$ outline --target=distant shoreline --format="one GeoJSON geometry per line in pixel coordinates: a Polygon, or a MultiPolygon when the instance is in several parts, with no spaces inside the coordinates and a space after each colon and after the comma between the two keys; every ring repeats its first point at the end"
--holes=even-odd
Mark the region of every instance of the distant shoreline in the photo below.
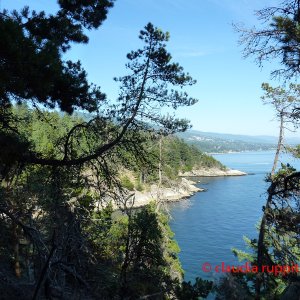
{"type": "Polygon", "coordinates": [[[208,152],[205,154],[210,155],[215,155],[232,154],[246,153],[261,152],[272,152],[276,150],[275,147],[274,149],[264,150],[250,150],[240,151],[236,151],[220,152],[208,152]]]}

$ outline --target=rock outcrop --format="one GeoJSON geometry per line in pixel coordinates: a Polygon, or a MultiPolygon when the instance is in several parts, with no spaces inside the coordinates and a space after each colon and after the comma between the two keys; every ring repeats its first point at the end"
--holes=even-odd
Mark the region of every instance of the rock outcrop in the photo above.
{"type": "MultiPolygon", "coordinates": [[[[154,200],[158,200],[162,202],[173,202],[190,197],[195,193],[203,191],[205,190],[195,186],[196,182],[189,180],[184,177],[201,177],[242,176],[247,175],[246,173],[236,170],[227,169],[225,170],[214,168],[210,169],[199,169],[188,172],[178,173],[181,178],[180,182],[174,182],[168,187],[163,187],[159,189],[157,185],[153,185],[146,191],[136,191],[128,192],[128,200],[126,200],[126,207],[140,207],[145,206],[154,200]]],[[[114,205],[116,209],[118,205],[114,205]]]]}
{"type": "Polygon", "coordinates": [[[179,176],[184,177],[213,177],[232,176],[242,176],[247,175],[247,173],[236,170],[228,169],[224,170],[215,168],[206,169],[202,168],[204,169],[200,169],[189,171],[190,172],[179,173],[179,176]]]}
{"type": "MultiPolygon", "coordinates": [[[[197,192],[204,191],[204,189],[199,188],[195,186],[195,182],[189,180],[185,178],[182,178],[181,181],[172,187],[166,188],[166,187],[158,189],[158,185],[153,185],[150,187],[150,191],[141,192],[135,191],[131,201],[134,207],[138,207],[146,205],[150,203],[151,201],[159,199],[159,201],[166,202],[178,201],[182,199],[187,198],[191,196],[197,192]]],[[[129,201],[126,205],[130,205],[129,201]]]]}

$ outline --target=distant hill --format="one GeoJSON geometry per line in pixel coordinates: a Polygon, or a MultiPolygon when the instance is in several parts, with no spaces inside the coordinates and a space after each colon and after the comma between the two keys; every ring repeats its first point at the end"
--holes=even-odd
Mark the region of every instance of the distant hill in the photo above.
{"type": "MultiPolygon", "coordinates": [[[[194,130],[189,130],[183,133],[178,133],[179,138],[180,137],[190,144],[193,144],[203,151],[203,152],[214,153],[233,152],[248,151],[271,150],[276,148],[277,142],[277,137],[273,136],[254,136],[242,135],[228,134],[209,132],[205,132],[194,130]]],[[[293,145],[300,144],[300,138],[287,138],[286,141],[289,145],[293,145]]]]}

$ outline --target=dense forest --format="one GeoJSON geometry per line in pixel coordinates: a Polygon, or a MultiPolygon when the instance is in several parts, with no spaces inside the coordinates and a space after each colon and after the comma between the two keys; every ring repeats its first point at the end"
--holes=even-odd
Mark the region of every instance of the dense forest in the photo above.
{"type": "MultiPolygon", "coordinates": [[[[168,186],[173,180],[175,185],[180,172],[184,172],[202,168],[207,169],[212,168],[223,169],[227,168],[211,156],[200,151],[197,147],[188,144],[183,140],[173,135],[158,135],[153,137],[148,133],[143,133],[144,137],[144,147],[148,149],[147,154],[148,159],[151,158],[151,163],[145,165],[138,162],[129,151],[123,151],[122,160],[115,161],[111,168],[115,167],[116,180],[119,180],[121,187],[131,190],[142,190],[150,185],[159,182],[159,166],[161,166],[162,182],[162,186],[168,186]]],[[[20,127],[20,131],[32,145],[36,151],[54,156],[59,155],[60,151],[64,146],[63,139],[67,132],[74,127],[89,122],[83,115],[74,113],[74,115],[62,114],[55,111],[37,111],[24,105],[16,105],[11,108],[12,116],[17,120],[20,127]]],[[[78,151],[87,152],[90,146],[95,147],[96,142],[92,140],[88,140],[83,136],[79,136],[77,142],[81,147],[74,145],[73,151],[78,151]]]]}
{"type": "MultiPolygon", "coordinates": [[[[286,0],[278,7],[269,7],[257,13],[266,28],[250,29],[237,26],[246,57],[254,55],[261,65],[266,60],[278,58],[281,68],[273,71],[271,75],[283,77],[285,85],[275,88],[263,83],[264,102],[273,106],[280,125],[280,129],[273,169],[266,177],[269,187],[266,193],[266,201],[258,228],[258,237],[246,240],[250,249],[248,253],[235,249],[234,253],[242,260],[247,260],[257,267],[257,273],[241,273],[234,269],[216,284],[198,277],[192,282],[185,282],[183,271],[178,258],[179,249],[169,225],[169,214],[154,202],[140,209],[133,209],[129,202],[133,190],[145,191],[152,182],[162,186],[176,183],[178,172],[196,168],[225,167],[193,146],[188,145],[173,135],[191,128],[188,120],[176,118],[175,112],[178,108],[192,106],[198,101],[189,95],[184,89],[197,83],[173,58],[167,50],[169,34],[149,23],[139,32],[140,48],[127,53],[126,75],[114,79],[119,85],[119,96],[112,102],[98,86],[88,81],[86,72],[80,62],[65,59],[72,44],[86,44],[89,40],[88,33],[101,27],[115,1],[111,0],[72,1],[59,0],[57,11],[51,14],[44,11],[37,12],[26,7],[20,11],[9,12],[4,9],[0,14],[0,270],[0,299],[204,299],[214,289],[216,299],[299,299],[299,273],[285,271],[278,274],[263,271],[263,267],[290,266],[300,264],[299,244],[299,207],[300,173],[289,164],[283,165],[277,172],[278,156],[284,149],[284,130],[287,125],[299,126],[300,116],[300,86],[295,83],[299,75],[300,0],[286,0]],[[82,114],[89,115],[89,119],[81,118],[82,114]]],[[[296,157],[300,156],[298,147],[292,150],[296,157]]]]}
{"type": "MultiPolygon", "coordinates": [[[[40,279],[46,297],[69,297],[111,299],[125,296],[135,298],[145,294],[170,295],[206,295],[212,283],[197,279],[197,284],[183,283],[183,272],[178,257],[179,249],[168,223],[169,217],[165,211],[156,211],[154,202],[139,210],[127,209],[122,197],[127,197],[126,191],[143,190],[159,180],[158,166],[160,163],[163,176],[162,186],[168,186],[177,182],[179,171],[188,171],[194,168],[224,168],[218,161],[173,136],[151,138],[149,134],[143,133],[145,139],[143,143],[151,160],[147,165],[139,163],[129,151],[123,150],[113,162],[106,162],[111,171],[108,177],[115,181],[109,185],[110,181],[100,182],[96,180],[97,164],[80,170],[76,169],[63,172],[51,168],[29,167],[15,175],[12,183],[3,178],[1,190],[3,197],[9,197],[11,204],[19,210],[17,218],[12,214],[7,215],[12,219],[2,219],[1,261],[2,276],[0,285],[4,299],[31,299],[31,291],[35,281],[36,269],[43,265],[41,254],[52,261],[50,266],[54,273],[49,272],[45,277],[40,279]],[[117,202],[120,211],[115,213],[112,204],[106,201],[105,193],[118,193],[118,198],[109,196],[117,202]],[[121,276],[126,276],[126,285],[120,281],[121,276]],[[94,283],[90,283],[87,289],[88,279],[93,278],[94,283]],[[60,267],[64,274],[58,275],[60,267]],[[162,143],[161,154],[158,147],[162,143]],[[86,279],[82,276],[83,269],[86,279]],[[50,251],[47,257],[47,247],[50,251]]],[[[66,143],[65,136],[71,130],[86,123],[82,117],[32,109],[23,104],[12,106],[8,111],[15,122],[10,125],[18,127],[18,132],[34,151],[53,157],[59,157],[66,143]]],[[[81,133],[76,138],[72,151],[81,155],[89,151],[89,147],[95,147],[97,142],[81,133]]],[[[39,299],[44,297],[35,289],[35,296],[39,299]]],[[[10,147],[11,143],[6,142],[3,146],[10,147]]],[[[13,157],[13,152],[5,152],[13,157]]]]}
{"type": "Polygon", "coordinates": [[[0,17],[0,105],[0,172],[1,176],[0,195],[0,263],[1,267],[0,278],[1,299],[137,299],[141,297],[195,299],[208,294],[213,283],[197,279],[194,284],[183,282],[183,272],[178,259],[179,249],[168,224],[168,214],[158,209],[154,203],[135,211],[128,203],[130,189],[146,189],[148,185],[162,177],[162,185],[166,179],[176,180],[179,170],[188,170],[196,166],[220,165],[216,161],[169,135],[190,128],[189,121],[163,114],[162,109],[167,106],[171,112],[182,106],[191,106],[198,101],[190,96],[182,89],[196,83],[171,56],[165,48],[170,35],[148,23],[139,34],[143,47],[127,54],[127,75],[115,79],[120,85],[119,98],[111,103],[99,87],[87,81],[87,75],[80,62],[64,61],[63,56],[70,48],[71,43],[88,43],[87,30],[97,29],[105,19],[115,1],[67,1],[61,0],[56,14],[32,11],[28,6],[19,12],[2,11],[0,17]],[[88,120],[81,118],[81,114],[90,115],[88,120]],[[118,212],[114,212],[113,205],[118,207],[118,212]]]}

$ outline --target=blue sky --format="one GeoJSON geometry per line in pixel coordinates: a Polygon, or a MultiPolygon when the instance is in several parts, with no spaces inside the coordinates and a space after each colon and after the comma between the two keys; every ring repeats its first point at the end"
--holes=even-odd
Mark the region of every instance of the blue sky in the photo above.
{"type": "MultiPolygon", "coordinates": [[[[274,113],[271,107],[263,105],[260,98],[262,94],[261,83],[266,81],[278,86],[279,82],[270,80],[270,65],[266,64],[262,70],[257,66],[251,58],[246,60],[242,58],[242,47],[238,47],[238,34],[233,30],[232,23],[245,23],[249,28],[257,22],[253,11],[266,6],[275,5],[280,1],[272,0],[117,0],[114,7],[110,11],[107,19],[98,30],[89,32],[90,41],[88,45],[74,45],[68,54],[68,58],[81,61],[87,72],[90,80],[100,86],[110,99],[114,99],[118,94],[118,87],[112,78],[116,76],[122,76],[125,72],[126,54],[140,46],[138,33],[149,21],[163,30],[170,32],[171,37],[168,47],[175,61],[179,62],[197,81],[196,85],[188,89],[191,96],[200,99],[195,106],[178,110],[176,115],[190,119],[194,129],[214,132],[257,135],[278,135],[278,124],[274,117],[274,113]]],[[[48,0],[33,0],[29,1],[19,0],[0,0],[1,8],[18,9],[26,4],[38,10],[55,11],[55,2],[48,0]]],[[[287,133],[290,137],[295,134],[287,133]]]]}

